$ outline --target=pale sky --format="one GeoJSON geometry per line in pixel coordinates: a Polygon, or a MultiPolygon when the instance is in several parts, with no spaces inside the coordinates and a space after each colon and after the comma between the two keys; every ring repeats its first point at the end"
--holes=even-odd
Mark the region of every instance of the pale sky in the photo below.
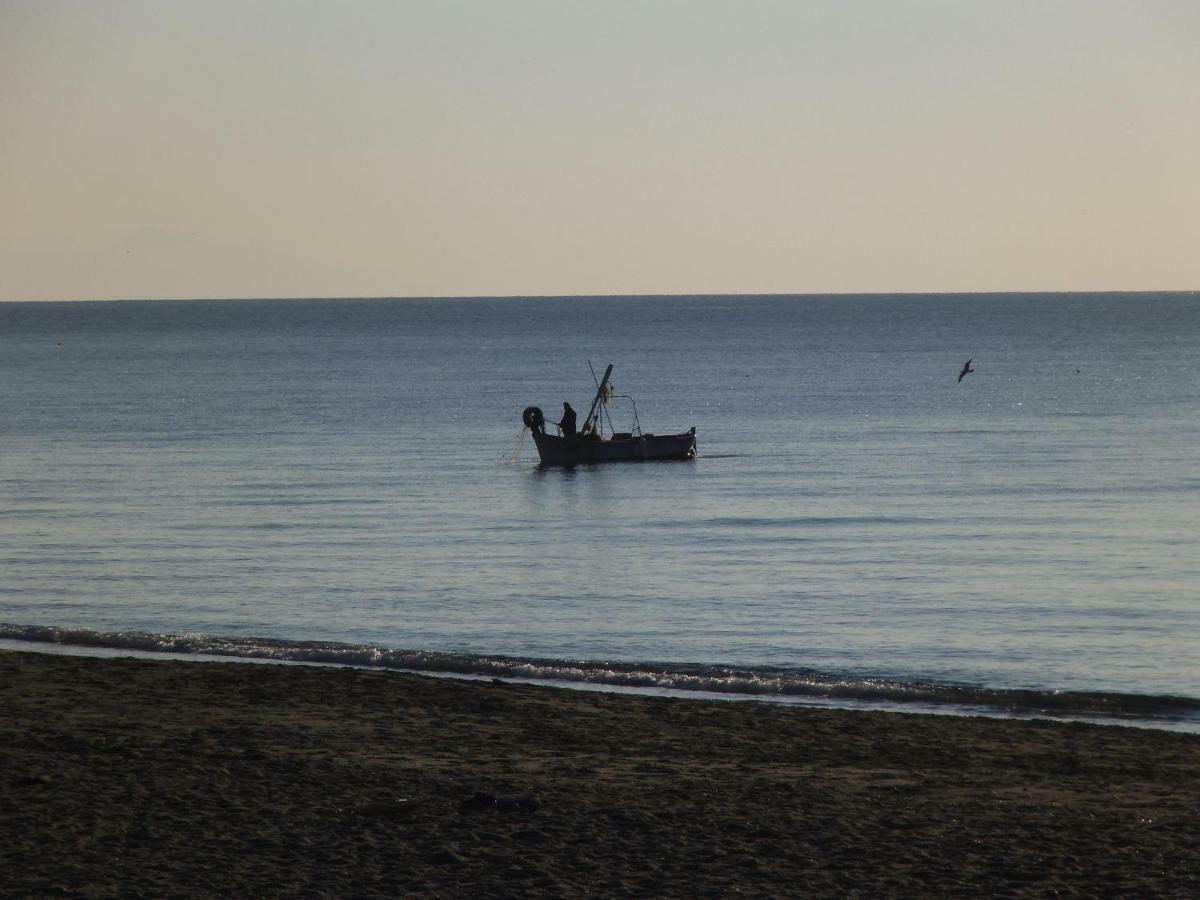
{"type": "Polygon", "coordinates": [[[1200,289],[1200,3],[1195,0],[898,0],[622,2],[618,0],[352,0],[190,0],[0,0],[0,299],[1000,291],[1200,289]]]}

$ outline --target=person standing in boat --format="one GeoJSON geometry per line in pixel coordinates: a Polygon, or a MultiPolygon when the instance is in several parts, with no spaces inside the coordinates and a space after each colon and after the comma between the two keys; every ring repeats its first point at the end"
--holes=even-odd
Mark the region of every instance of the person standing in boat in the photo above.
{"type": "Polygon", "coordinates": [[[576,414],[568,402],[564,401],[563,405],[564,409],[561,421],[556,423],[561,430],[564,437],[575,437],[577,428],[576,419],[576,414]]]}

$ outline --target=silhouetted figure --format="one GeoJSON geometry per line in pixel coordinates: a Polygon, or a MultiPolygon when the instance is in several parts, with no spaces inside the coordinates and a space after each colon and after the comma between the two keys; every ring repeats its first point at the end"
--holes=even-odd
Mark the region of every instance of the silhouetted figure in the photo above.
{"type": "Polygon", "coordinates": [[[564,437],[572,437],[576,435],[577,428],[576,421],[576,414],[568,402],[563,401],[564,411],[561,420],[557,424],[561,430],[564,437]]]}
{"type": "Polygon", "coordinates": [[[958,375],[958,382],[961,382],[964,377],[968,374],[975,371],[975,370],[972,364],[972,359],[969,358],[958,375]]]}

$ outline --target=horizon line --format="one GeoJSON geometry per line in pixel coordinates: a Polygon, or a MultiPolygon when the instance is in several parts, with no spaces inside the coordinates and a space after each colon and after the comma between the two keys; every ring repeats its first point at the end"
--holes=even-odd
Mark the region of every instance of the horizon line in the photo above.
{"type": "Polygon", "coordinates": [[[0,304],[81,303],[156,303],[184,302],[203,303],[232,302],[349,301],[499,300],[640,299],[794,298],[838,298],[949,296],[1028,296],[1051,295],[1071,296],[1090,295],[1096,296],[1174,294],[1200,294],[1199,288],[1139,289],[1005,290],[878,291],[752,292],[606,293],[557,294],[553,293],[507,294],[442,294],[374,295],[239,296],[205,297],[199,296],[92,298],[0,298],[0,304]]]}

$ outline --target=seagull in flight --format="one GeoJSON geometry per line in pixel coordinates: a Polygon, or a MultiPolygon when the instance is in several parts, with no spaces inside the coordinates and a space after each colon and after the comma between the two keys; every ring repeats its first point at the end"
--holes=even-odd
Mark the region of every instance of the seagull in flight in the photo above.
{"type": "Polygon", "coordinates": [[[970,357],[964,365],[958,376],[958,382],[961,382],[964,377],[968,374],[975,371],[975,370],[972,364],[972,360],[970,357]]]}

